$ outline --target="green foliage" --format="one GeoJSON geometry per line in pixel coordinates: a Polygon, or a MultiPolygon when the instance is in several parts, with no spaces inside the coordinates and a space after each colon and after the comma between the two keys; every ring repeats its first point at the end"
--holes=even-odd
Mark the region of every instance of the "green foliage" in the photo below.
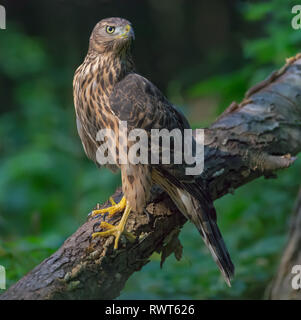
{"type": "MultiPolygon", "coordinates": [[[[10,27],[3,35],[3,40],[10,44],[0,49],[0,74],[6,77],[6,81],[14,83],[12,96],[15,98],[5,108],[11,111],[2,114],[0,118],[0,136],[6,138],[1,140],[0,151],[0,264],[6,266],[8,283],[13,283],[61,245],[65,238],[76,230],[97,203],[106,200],[119,184],[119,178],[104,169],[100,173],[93,163],[86,158],[76,131],[75,120],[71,94],[72,71],[68,65],[65,69],[57,70],[42,41],[28,36],[20,30],[10,27]],[[68,94],[68,100],[64,99],[66,90],[68,94]]],[[[6,96],[2,90],[1,96],[6,96]]]]}
{"type": "MultiPolygon", "coordinates": [[[[25,31],[11,25],[1,36],[0,64],[0,94],[1,98],[0,133],[0,264],[6,267],[9,286],[58,248],[67,236],[76,230],[97,202],[104,202],[120,182],[120,177],[105,170],[100,171],[85,156],[77,134],[72,99],[72,78],[75,67],[71,62],[74,57],[65,58],[63,65],[50,54],[47,41],[27,35],[25,31]]],[[[260,299],[274,274],[285,241],[289,219],[299,184],[301,164],[299,160],[293,167],[280,173],[277,180],[259,179],[237,190],[234,195],[228,195],[215,202],[219,216],[219,224],[236,266],[236,276],[231,289],[227,288],[194,226],[187,223],[183,229],[180,236],[184,249],[183,259],[178,263],[173,257],[168,258],[161,271],[159,254],[153,255],[150,263],[129,280],[120,298],[197,299],[260,299]]],[[[249,36],[239,35],[243,54],[242,66],[229,73],[219,72],[217,66],[224,52],[218,53],[209,58],[216,75],[192,85],[187,91],[186,98],[213,96],[220,98],[220,112],[234,100],[240,101],[244,93],[250,86],[263,79],[283,64],[286,58],[300,51],[300,32],[291,28],[291,9],[295,1],[272,0],[259,3],[242,3],[238,9],[250,31],[255,27],[260,30],[249,36]]]]}
{"type": "Polygon", "coordinates": [[[300,32],[295,30],[291,26],[291,21],[293,17],[291,10],[293,6],[298,3],[291,0],[286,1],[278,0],[274,0],[261,3],[242,3],[238,8],[250,28],[261,26],[260,34],[255,37],[247,38],[243,35],[241,40],[244,59],[243,66],[238,69],[228,73],[215,75],[210,78],[195,84],[187,92],[188,96],[193,97],[199,97],[218,94],[220,98],[220,107],[219,112],[223,111],[232,101],[241,101],[243,97],[244,92],[253,85],[266,78],[273,70],[277,69],[285,63],[285,59],[294,55],[299,51],[301,44],[300,32]]]}

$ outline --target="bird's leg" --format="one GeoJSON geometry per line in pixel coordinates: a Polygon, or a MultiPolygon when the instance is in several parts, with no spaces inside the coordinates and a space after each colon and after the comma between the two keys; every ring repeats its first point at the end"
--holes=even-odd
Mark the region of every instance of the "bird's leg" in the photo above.
{"type": "Polygon", "coordinates": [[[135,240],[135,236],[134,235],[130,233],[125,231],[125,228],[128,217],[131,211],[131,209],[129,205],[125,199],[126,205],[126,207],[122,217],[121,220],[117,226],[112,225],[106,222],[101,222],[100,227],[101,227],[109,230],[101,232],[96,232],[92,234],[92,239],[99,236],[101,237],[105,237],[113,235],[115,238],[114,249],[118,249],[118,244],[121,234],[124,234],[130,241],[134,241],[135,240]]]}
{"type": "Polygon", "coordinates": [[[108,208],[93,210],[91,214],[91,218],[92,217],[102,214],[108,213],[109,218],[113,216],[114,214],[123,211],[126,206],[126,200],[124,196],[119,203],[116,203],[112,197],[109,198],[111,199],[109,199],[112,205],[113,206],[108,207],[108,208]]]}

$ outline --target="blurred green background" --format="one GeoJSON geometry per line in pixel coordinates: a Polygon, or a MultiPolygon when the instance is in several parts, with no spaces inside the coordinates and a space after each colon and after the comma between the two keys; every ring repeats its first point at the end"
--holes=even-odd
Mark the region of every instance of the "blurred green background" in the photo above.
{"type": "MultiPolygon", "coordinates": [[[[134,54],[137,70],[156,84],[172,102],[180,106],[194,127],[208,126],[233,100],[240,101],[248,88],[282,66],[286,58],[296,54],[301,49],[301,30],[293,30],[291,26],[292,6],[299,3],[291,0],[253,1],[213,0],[209,1],[177,0],[117,0],[81,0],[26,1],[10,0],[1,2],[7,10],[7,29],[0,31],[0,262],[7,269],[7,286],[11,285],[58,248],[66,238],[77,229],[97,202],[105,201],[120,183],[120,177],[104,169],[100,171],[86,157],[76,130],[72,93],[73,73],[86,54],[90,32],[95,24],[104,17],[119,16],[129,19],[133,24],[136,35],[134,54]]],[[[215,202],[219,216],[219,224],[236,267],[236,276],[231,289],[227,288],[194,226],[188,222],[181,233],[181,240],[184,247],[183,259],[178,263],[174,257],[169,257],[161,271],[160,257],[154,254],[149,264],[130,278],[120,297],[124,299],[262,299],[277,267],[285,241],[294,202],[300,182],[301,161],[299,159],[293,167],[280,173],[277,180],[259,179],[247,185],[215,202]]]]}

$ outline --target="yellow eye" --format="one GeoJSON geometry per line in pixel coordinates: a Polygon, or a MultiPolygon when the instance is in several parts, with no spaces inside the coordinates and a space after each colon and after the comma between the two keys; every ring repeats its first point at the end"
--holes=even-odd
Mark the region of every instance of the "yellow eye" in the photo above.
{"type": "Polygon", "coordinates": [[[107,26],[106,28],[106,32],[110,34],[114,33],[115,29],[115,27],[111,26],[107,26]]]}

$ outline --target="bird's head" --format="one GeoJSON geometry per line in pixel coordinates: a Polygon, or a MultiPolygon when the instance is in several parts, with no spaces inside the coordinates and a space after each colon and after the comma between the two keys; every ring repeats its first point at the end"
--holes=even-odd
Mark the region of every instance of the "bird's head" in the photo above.
{"type": "Polygon", "coordinates": [[[100,53],[115,52],[119,52],[130,47],[131,41],[135,38],[133,29],[130,22],[125,19],[112,17],[104,19],[97,23],[92,32],[90,39],[90,48],[100,53]]]}

